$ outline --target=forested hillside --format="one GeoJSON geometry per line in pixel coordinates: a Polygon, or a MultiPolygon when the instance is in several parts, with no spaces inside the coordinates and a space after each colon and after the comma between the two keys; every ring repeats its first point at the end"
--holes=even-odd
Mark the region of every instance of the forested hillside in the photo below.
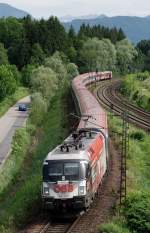
{"type": "Polygon", "coordinates": [[[74,27],[77,32],[79,31],[82,24],[89,25],[91,27],[95,25],[100,25],[105,27],[112,28],[116,27],[117,29],[122,28],[125,34],[129,40],[136,44],[138,42],[141,40],[146,39],[150,39],[150,26],[149,28],[150,21],[150,17],[146,17],[126,16],[120,16],[108,17],[104,15],[105,16],[99,17],[97,17],[93,19],[77,19],[73,20],[70,22],[64,23],[65,28],[68,29],[69,29],[71,25],[74,27]]]}
{"type": "Polygon", "coordinates": [[[46,56],[52,55],[56,51],[60,51],[64,53],[72,60],[77,61],[78,57],[77,55],[85,40],[89,37],[98,37],[99,39],[106,38],[110,39],[114,43],[125,38],[124,34],[120,28],[120,30],[97,27],[90,28],[83,25],[79,33],[77,35],[72,27],[67,34],[64,28],[61,24],[56,17],[52,17],[47,20],[42,19],[38,21],[39,20],[33,20],[29,15],[26,18],[18,20],[14,18],[0,19],[0,41],[4,46],[7,51],[9,62],[12,64],[16,64],[19,69],[20,69],[25,65],[29,63],[36,64],[36,63],[40,64],[46,56]]]}
{"type": "Polygon", "coordinates": [[[67,32],[56,17],[51,17],[47,20],[42,19],[40,20],[35,20],[28,16],[22,19],[10,18],[0,19],[0,58],[1,81],[5,87],[6,82],[6,78],[9,79],[10,86],[2,90],[0,98],[2,98],[13,93],[18,85],[22,84],[28,87],[29,85],[29,77],[28,73],[32,72],[33,69],[43,64],[46,58],[52,55],[57,51],[59,51],[64,59],[74,63],[79,67],[79,72],[93,71],[97,69],[102,71],[105,70],[112,70],[116,72],[124,73],[134,71],[149,69],[149,42],[147,41],[139,43],[136,49],[125,37],[124,32],[120,29],[113,28],[111,29],[99,26],[90,27],[89,25],[82,25],[78,33],[77,34],[72,26],[68,32],[67,32]],[[148,49],[147,50],[143,48],[144,46],[148,49]]]}
{"type": "Polygon", "coordinates": [[[9,18],[4,19],[0,19],[0,53],[1,91],[0,97],[1,99],[9,95],[13,94],[20,82],[27,87],[29,84],[29,78],[26,77],[26,73],[30,72],[33,69],[43,64],[46,58],[52,55],[57,51],[58,51],[65,55],[71,62],[75,62],[82,69],[82,64],[80,50],[82,50],[84,43],[88,40],[89,36],[94,37],[99,36],[97,37],[101,38],[105,37],[110,39],[114,43],[124,38],[124,35],[122,31],[112,30],[97,27],[93,28],[85,27],[83,26],[77,35],[72,27],[67,34],[64,28],[61,24],[56,17],[52,17],[47,20],[42,19],[38,21],[39,20],[33,20],[29,15],[23,19],[9,18]],[[22,70],[22,75],[18,72],[22,70]]]}

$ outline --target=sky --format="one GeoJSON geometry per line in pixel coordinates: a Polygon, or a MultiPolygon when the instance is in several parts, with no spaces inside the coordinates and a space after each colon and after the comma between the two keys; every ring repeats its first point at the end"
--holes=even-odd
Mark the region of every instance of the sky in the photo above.
{"type": "Polygon", "coordinates": [[[40,18],[42,17],[47,18],[51,15],[54,15],[59,17],[68,15],[77,16],[96,14],[98,15],[105,14],[109,16],[123,15],[136,16],[145,16],[150,15],[150,0],[6,0],[2,0],[3,3],[7,3],[15,7],[26,11],[32,15],[33,17],[40,18]]]}

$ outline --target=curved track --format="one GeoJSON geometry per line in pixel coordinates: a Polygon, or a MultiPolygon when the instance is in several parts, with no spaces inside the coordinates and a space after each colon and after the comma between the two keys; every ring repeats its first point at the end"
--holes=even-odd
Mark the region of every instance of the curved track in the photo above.
{"type": "Polygon", "coordinates": [[[104,82],[97,88],[96,93],[98,100],[104,107],[110,110],[120,116],[121,116],[124,111],[127,111],[128,113],[128,118],[130,122],[141,128],[142,128],[147,131],[150,131],[150,113],[143,110],[143,109],[136,106],[131,103],[126,99],[119,94],[118,90],[119,90],[121,83],[121,81],[116,80],[114,81],[106,81],[104,82]]]}

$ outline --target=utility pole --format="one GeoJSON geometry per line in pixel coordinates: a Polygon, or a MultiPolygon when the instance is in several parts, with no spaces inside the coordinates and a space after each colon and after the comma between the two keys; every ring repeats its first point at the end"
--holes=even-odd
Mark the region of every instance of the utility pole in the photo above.
{"type": "Polygon", "coordinates": [[[122,114],[123,121],[122,128],[122,143],[121,160],[121,171],[120,188],[120,206],[122,206],[123,205],[125,200],[126,200],[127,190],[127,179],[126,175],[127,163],[127,157],[129,149],[129,136],[128,132],[129,128],[128,117],[128,112],[126,111],[125,110],[122,114]]]}

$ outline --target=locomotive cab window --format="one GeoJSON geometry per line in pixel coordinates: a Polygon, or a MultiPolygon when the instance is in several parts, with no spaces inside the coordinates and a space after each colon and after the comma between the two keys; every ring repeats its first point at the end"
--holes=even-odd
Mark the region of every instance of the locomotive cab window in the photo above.
{"type": "Polygon", "coordinates": [[[65,175],[66,179],[71,180],[78,180],[79,178],[79,163],[64,163],[64,177],[65,175]]]}
{"type": "Polygon", "coordinates": [[[83,161],[82,161],[80,163],[80,179],[83,180],[87,178],[88,168],[88,163],[83,161]]]}
{"type": "Polygon", "coordinates": [[[63,177],[63,164],[61,163],[50,163],[49,166],[49,175],[48,173],[50,181],[56,181],[60,179],[61,180],[62,175],[63,177]]]}
{"type": "Polygon", "coordinates": [[[53,163],[55,164],[50,164],[49,169],[49,176],[59,176],[63,175],[63,164],[59,163],[53,163]]]}

